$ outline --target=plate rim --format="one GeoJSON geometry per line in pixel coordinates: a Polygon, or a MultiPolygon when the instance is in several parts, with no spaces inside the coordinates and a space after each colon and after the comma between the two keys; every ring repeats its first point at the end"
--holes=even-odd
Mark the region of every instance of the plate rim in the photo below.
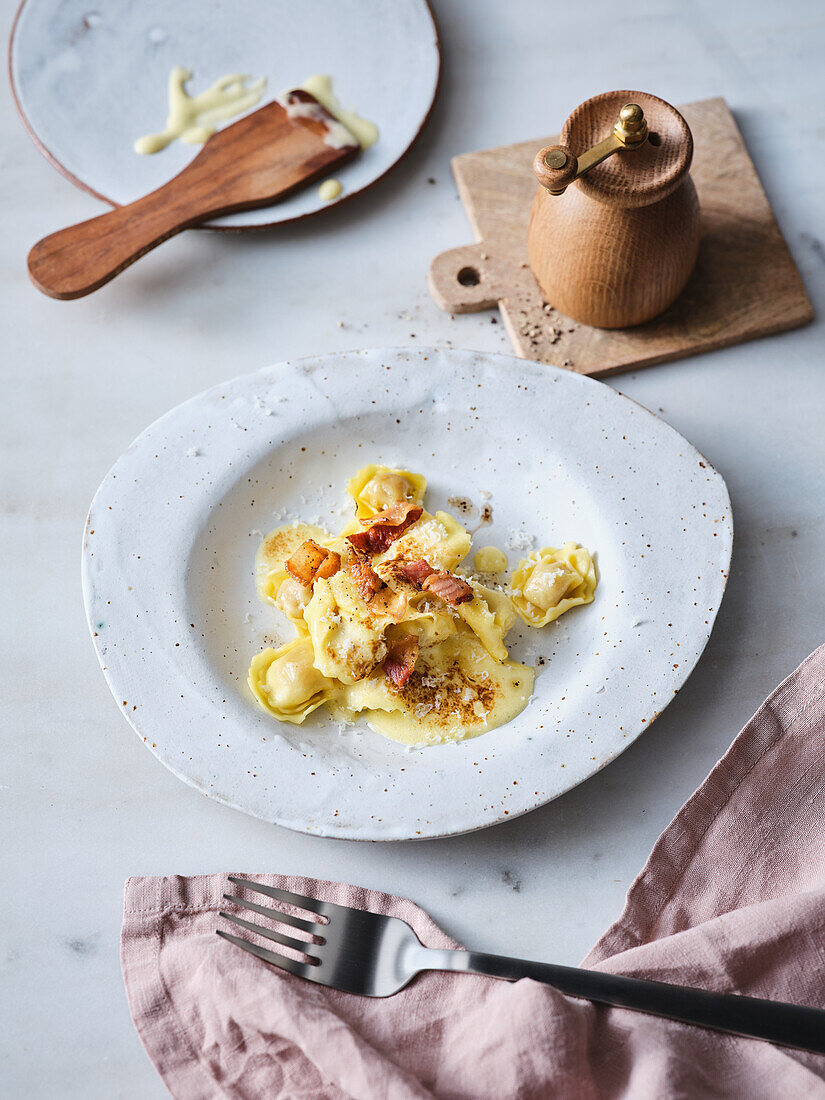
{"type": "MultiPolygon", "coordinates": [[[[443,52],[439,27],[430,0],[419,0],[424,6],[431,20],[437,62],[436,75],[430,102],[418,128],[403,151],[380,175],[356,190],[346,192],[336,201],[312,211],[282,219],[250,225],[223,226],[207,222],[190,227],[195,230],[225,233],[241,233],[272,229],[282,225],[292,225],[323,214],[340,207],[372,189],[394,170],[410,153],[430,120],[440,91],[443,73],[443,52]]],[[[15,81],[13,59],[14,43],[19,21],[24,8],[34,0],[20,0],[10,28],[7,50],[7,70],[13,101],[19,117],[29,137],[37,149],[56,170],[75,186],[113,209],[118,209],[122,206],[96,190],[71,172],[44,143],[35,130],[24,110],[15,81]]]]}
{"type": "Polygon", "coordinates": [[[94,494],[84,525],[81,552],[81,574],[84,611],[98,662],[113,699],[121,697],[111,678],[105,655],[98,644],[90,600],[91,583],[88,550],[88,535],[95,506],[119,464],[145,434],[183,407],[243,380],[276,370],[300,369],[306,364],[315,364],[338,357],[383,356],[387,355],[425,357],[430,354],[474,355],[486,360],[505,360],[517,363],[528,363],[551,375],[571,378],[581,384],[606,388],[617,398],[627,401],[654,421],[662,424],[688,447],[717,479],[724,498],[724,516],[729,532],[727,556],[720,560],[722,578],[718,601],[707,623],[707,628],[696,650],[695,658],[686,672],[680,669],[673,692],[662,705],[651,697],[649,714],[638,721],[638,730],[595,768],[549,797],[534,798],[520,809],[501,810],[489,820],[457,828],[441,826],[411,835],[395,835],[354,825],[337,828],[326,822],[312,824],[264,814],[214,790],[209,790],[195,778],[181,771],[171,759],[161,754],[134,721],[131,712],[118,708],[134,732],[160,763],[179,779],[208,798],[261,821],[305,835],[332,839],[387,843],[444,839],[479,831],[515,819],[548,804],[584,783],[617,759],[648,730],[681,690],[696,668],[708,644],[727,589],[732,559],[734,535],[733,508],[727,483],[721,473],[698,448],[663,418],[635,399],[597,379],[535,360],[526,360],[501,352],[431,345],[416,347],[400,345],[340,350],[282,360],[218,381],[172,407],[149,423],[123,450],[106,472],[94,494]]]}

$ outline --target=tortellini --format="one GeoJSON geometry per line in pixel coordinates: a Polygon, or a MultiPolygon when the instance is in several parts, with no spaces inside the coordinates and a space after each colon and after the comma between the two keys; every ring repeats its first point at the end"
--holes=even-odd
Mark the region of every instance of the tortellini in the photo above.
{"type": "Polygon", "coordinates": [[[475,595],[472,601],[458,605],[458,613],[471,629],[491,656],[501,662],[507,658],[508,652],[503,640],[517,618],[509,597],[505,594],[477,583],[473,585],[475,595]]]}
{"type": "Polygon", "coordinates": [[[439,644],[457,631],[457,617],[438,605],[437,601],[423,593],[410,599],[405,617],[401,622],[389,628],[387,634],[392,639],[397,639],[405,635],[413,635],[418,641],[422,650],[439,644]]]}
{"type": "Polygon", "coordinates": [[[476,556],[477,574],[457,572],[469,554],[472,536],[450,513],[423,511],[426,478],[409,471],[371,463],[347,483],[356,512],[336,537],[308,523],[287,525],[269,533],[257,552],[255,572],[257,589],[263,602],[276,607],[296,629],[295,639],[279,648],[267,648],[252,659],[248,680],[255,699],[274,719],[298,725],[322,705],[341,722],[355,723],[360,717],[383,736],[412,745],[430,745],[469,738],[510,721],[527,706],[533,690],[534,670],[510,659],[506,639],[519,617],[529,626],[541,627],[574,606],[592,601],[597,579],[590,552],[574,543],[533,553],[519,563],[509,587],[493,579],[506,568],[506,556],[495,547],[484,547],[476,556]]]}
{"type": "MultiPolygon", "coordinates": [[[[274,600],[275,606],[298,626],[305,625],[305,610],[311,598],[311,593],[306,587],[293,577],[286,575],[277,585],[277,589],[274,600]]],[[[270,575],[270,584],[272,584],[272,579],[270,575]]]]}
{"type": "Polygon", "coordinates": [[[530,626],[541,627],[557,619],[572,607],[592,602],[597,582],[595,565],[589,550],[570,541],[561,548],[548,547],[532,553],[520,562],[513,574],[510,589],[513,604],[520,617],[530,626]]]}
{"type": "Polygon", "coordinates": [[[419,504],[423,503],[427,482],[423,476],[407,470],[396,469],[373,464],[364,467],[348,482],[347,491],[356,504],[356,519],[365,518],[373,516],[394,503],[409,501],[419,504]]]}
{"type": "Polygon", "coordinates": [[[249,686],[261,706],[279,720],[300,725],[308,715],[322,705],[333,693],[336,684],[315,667],[313,647],[308,637],[300,637],[278,649],[268,648],[254,657],[250,666],[248,680],[249,686]]]}
{"type": "Polygon", "coordinates": [[[316,667],[329,677],[336,678],[344,684],[350,684],[362,679],[386,657],[387,648],[379,629],[381,622],[371,621],[368,604],[358,596],[346,574],[339,573],[330,579],[319,578],[314,585],[312,597],[305,609],[305,619],[312,645],[316,667]]]}

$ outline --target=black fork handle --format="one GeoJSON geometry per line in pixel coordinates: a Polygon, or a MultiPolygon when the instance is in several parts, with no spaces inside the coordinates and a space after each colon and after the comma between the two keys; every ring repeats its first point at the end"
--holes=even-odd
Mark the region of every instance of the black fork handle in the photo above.
{"type": "Polygon", "coordinates": [[[711,1029],[825,1055],[825,1010],[788,1003],[733,994],[726,994],[584,969],[529,961],[469,951],[432,951],[441,961],[430,968],[472,972],[510,980],[529,978],[549,985],[569,996],[641,1012],[711,1029]]]}

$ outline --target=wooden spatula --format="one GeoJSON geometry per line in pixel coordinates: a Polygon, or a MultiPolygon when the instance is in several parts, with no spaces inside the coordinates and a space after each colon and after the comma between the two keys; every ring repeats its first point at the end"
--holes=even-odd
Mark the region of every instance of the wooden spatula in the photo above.
{"type": "Polygon", "coordinates": [[[182,230],[224,214],[271,204],[353,159],[360,150],[359,142],[308,93],[298,88],[285,96],[286,107],[276,100],[213,135],[186,168],[162,187],[130,204],[49,235],[34,246],[28,256],[28,270],[36,288],[57,299],[75,299],[97,290],[145,253],[182,230]]]}

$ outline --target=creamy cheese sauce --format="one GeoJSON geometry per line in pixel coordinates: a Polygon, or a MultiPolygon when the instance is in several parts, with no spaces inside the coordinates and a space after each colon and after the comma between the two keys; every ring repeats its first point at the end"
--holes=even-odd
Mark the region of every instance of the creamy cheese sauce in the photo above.
{"type": "Polygon", "coordinates": [[[372,729],[395,741],[412,745],[442,744],[475,736],[508,722],[525,708],[532,694],[535,672],[529,667],[507,660],[500,662],[491,657],[470,630],[463,626],[447,640],[426,650],[415,671],[402,689],[395,688],[383,677],[375,676],[373,684],[366,683],[366,691],[357,684],[343,698],[344,710],[350,709],[353,715],[361,714],[372,729]]]}
{"type": "Polygon", "coordinates": [[[354,135],[363,149],[367,149],[379,139],[379,129],[375,123],[361,116],[354,111],[343,107],[334,92],[332,76],[325,74],[315,74],[307,79],[300,87],[315,97],[330,114],[341,122],[348,132],[354,135]]]}
{"type": "Polygon", "coordinates": [[[307,118],[314,119],[323,124],[325,128],[323,138],[324,144],[332,148],[338,149],[358,145],[358,140],[352,132],[342,123],[327,112],[323,106],[318,103],[298,100],[291,102],[285,100],[281,102],[286,113],[289,118],[307,118]]]}
{"type": "Polygon", "coordinates": [[[508,565],[506,554],[496,546],[484,546],[475,552],[474,559],[474,566],[477,573],[496,575],[505,571],[508,565]]]}
{"type": "Polygon", "coordinates": [[[190,96],[185,85],[192,77],[192,70],[177,66],[171,70],[168,82],[168,102],[169,112],[165,130],[138,138],[133,145],[138,154],[155,154],[177,139],[189,144],[203,144],[215,131],[219,122],[242,113],[259,102],[266,85],[264,77],[247,84],[250,79],[248,75],[233,74],[221,77],[209,88],[195,96],[190,96]]]}
{"type": "MultiPolygon", "coordinates": [[[[216,130],[219,122],[241,114],[259,102],[266,86],[266,78],[252,80],[248,75],[232,74],[221,77],[211,87],[196,95],[189,95],[185,85],[193,78],[192,70],[177,66],[172,69],[168,81],[168,115],[165,130],[141,136],[134,143],[135,152],[144,155],[156,154],[176,139],[188,144],[204,144],[216,130]]],[[[342,105],[333,91],[333,78],[326,74],[314,74],[299,87],[311,94],[333,118],[332,122],[315,103],[283,103],[288,117],[314,117],[326,124],[325,143],[335,148],[342,148],[353,144],[353,137],[364,150],[378,141],[379,131],[375,123],[342,105]]],[[[318,195],[326,203],[339,197],[343,189],[340,181],[331,178],[320,185],[318,195]]]]}
{"type": "Polygon", "coordinates": [[[326,202],[331,202],[338,198],[342,192],[342,186],[339,180],[333,179],[327,179],[319,186],[318,193],[320,198],[326,202]]]}

